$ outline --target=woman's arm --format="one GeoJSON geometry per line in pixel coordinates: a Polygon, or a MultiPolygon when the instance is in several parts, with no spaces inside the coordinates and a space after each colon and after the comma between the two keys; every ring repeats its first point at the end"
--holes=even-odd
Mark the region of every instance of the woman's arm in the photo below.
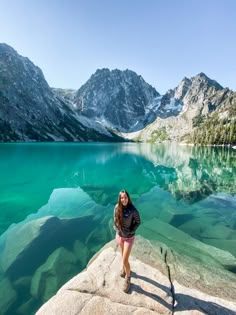
{"type": "Polygon", "coordinates": [[[139,213],[137,209],[135,207],[134,209],[133,215],[132,226],[132,232],[135,232],[141,223],[141,221],[139,213]]]}
{"type": "Polygon", "coordinates": [[[117,204],[114,208],[113,221],[113,227],[115,231],[119,232],[118,226],[117,226],[115,222],[116,222],[116,216],[117,204]]]}

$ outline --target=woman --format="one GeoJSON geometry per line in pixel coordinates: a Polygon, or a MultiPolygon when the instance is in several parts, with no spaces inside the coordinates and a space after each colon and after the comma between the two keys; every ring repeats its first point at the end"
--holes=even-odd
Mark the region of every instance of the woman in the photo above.
{"type": "Polygon", "coordinates": [[[131,277],[130,276],[130,265],[128,259],[134,242],[135,236],[135,232],[140,224],[140,218],[139,213],[132,203],[129,195],[127,191],[123,190],[118,194],[118,203],[115,207],[114,212],[114,228],[116,231],[116,239],[121,249],[122,258],[123,266],[120,276],[125,278],[123,290],[126,294],[129,290],[131,277]]]}

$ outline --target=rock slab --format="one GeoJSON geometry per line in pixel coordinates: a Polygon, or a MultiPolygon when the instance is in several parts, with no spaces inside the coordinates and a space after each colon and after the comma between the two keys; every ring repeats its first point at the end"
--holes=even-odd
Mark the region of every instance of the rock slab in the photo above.
{"type": "Polygon", "coordinates": [[[85,270],[73,278],[62,287],[55,296],[54,296],[37,311],[36,315],[76,315],[74,314],[88,315],[92,314],[103,315],[133,314],[137,315],[166,314],[176,314],[180,315],[189,314],[198,314],[231,315],[236,314],[236,304],[234,301],[204,293],[196,289],[186,287],[177,281],[171,274],[171,269],[165,259],[165,251],[162,246],[159,251],[153,248],[152,244],[146,240],[141,238],[137,238],[130,259],[130,263],[132,271],[131,286],[130,292],[127,294],[122,291],[123,279],[118,275],[121,267],[121,257],[119,249],[114,240],[107,244],[91,259],[85,270]],[[148,252],[152,252],[156,255],[150,255],[150,263],[147,263],[148,252]]]}

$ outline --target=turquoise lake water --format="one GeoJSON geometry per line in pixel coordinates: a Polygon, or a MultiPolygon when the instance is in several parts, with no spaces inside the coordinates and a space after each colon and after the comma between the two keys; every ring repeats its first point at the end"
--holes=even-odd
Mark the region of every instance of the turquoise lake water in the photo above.
{"type": "Polygon", "coordinates": [[[33,314],[37,308],[54,294],[62,284],[84,268],[94,253],[115,236],[112,227],[112,215],[119,191],[124,188],[129,192],[133,202],[140,212],[142,223],[137,233],[153,241],[160,241],[179,252],[205,264],[212,264],[236,274],[236,151],[230,148],[200,147],[182,146],[175,144],[158,145],[150,144],[118,143],[20,143],[18,144],[0,144],[0,304],[3,314],[33,314]]]}

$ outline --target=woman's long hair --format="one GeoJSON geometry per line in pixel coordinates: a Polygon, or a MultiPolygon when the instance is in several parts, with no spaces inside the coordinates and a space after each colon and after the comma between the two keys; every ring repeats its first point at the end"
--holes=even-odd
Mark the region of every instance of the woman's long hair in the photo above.
{"type": "Polygon", "coordinates": [[[121,190],[118,196],[118,202],[115,214],[115,225],[120,229],[122,229],[123,213],[123,206],[121,202],[121,194],[124,193],[127,195],[128,199],[127,207],[128,205],[132,205],[132,202],[130,198],[129,193],[125,190],[121,190]]]}

